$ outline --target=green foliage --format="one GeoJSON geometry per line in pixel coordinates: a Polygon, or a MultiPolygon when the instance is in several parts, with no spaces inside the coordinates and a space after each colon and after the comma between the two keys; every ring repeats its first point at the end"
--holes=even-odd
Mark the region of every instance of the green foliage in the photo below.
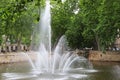
{"type": "MultiPolygon", "coordinates": [[[[52,13],[52,28],[53,34],[52,35],[53,39],[53,43],[56,43],[61,36],[65,34],[66,30],[70,27],[71,27],[71,23],[70,25],[72,19],[74,15],[74,14],[73,10],[76,9],[76,6],[73,5],[77,5],[74,0],[67,0],[67,1],[63,3],[58,0],[56,1],[51,2],[55,4],[53,4],[52,13]]],[[[77,1],[79,0],[75,0],[77,1]]]]}
{"type": "MultiPolygon", "coordinates": [[[[37,15],[39,15],[37,10],[39,9],[37,9],[38,5],[36,8],[35,4],[37,3],[37,0],[33,1],[34,0],[8,0],[10,1],[6,0],[1,0],[0,3],[0,29],[1,33],[0,31],[0,36],[4,35],[4,34],[8,36],[6,37],[11,39],[11,43],[17,42],[28,43],[28,41],[30,45],[30,39],[32,32],[32,31],[34,27],[32,26],[37,19],[37,15]],[[24,39],[21,38],[26,38],[24,39]]],[[[2,40],[1,37],[0,40],[2,40]]]]}
{"type": "Polygon", "coordinates": [[[106,50],[104,49],[111,45],[110,44],[114,43],[117,33],[118,35],[117,29],[120,29],[120,17],[119,13],[120,9],[120,1],[118,0],[66,0],[66,2],[62,3],[59,2],[57,6],[58,7],[53,8],[52,11],[53,9],[52,13],[53,17],[52,16],[53,35],[56,35],[55,39],[60,37],[61,35],[65,33],[67,37],[69,45],[73,48],[81,48],[86,46],[87,47],[93,47],[98,49],[99,50],[106,50]],[[79,10],[77,11],[80,11],[76,14],[74,14],[75,11],[79,10]]]}
{"type": "Polygon", "coordinates": [[[82,44],[83,42],[84,41],[83,38],[82,34],[84,26],[81,22],[82,19],[81,18],[79,15],[80,14],[76,15],[75,16],[71,18],[71,23],[69,23],[70,26],[67,30],[65,34],[66,34],[68,42],[70,47],[75,48],[80,48],[84,46],[82,44]]]}
{"type": "MultiPolygon", "coordinates": [[[[65,34],[67,36],[68,42],[70,46],[71,47],[75,49],[76,48],[93,47],[98,49],[99,50],[103,50],[112,44],[113,44],[117,35],[118,34],[117,29],[120,29],[120,0],[67,0],[63,3],[62,4],[61,0],[51,0],[51,6],[52,24],[52,34],[53,40],[51,41],[55,44],[61,36],[65,34]]],[[[45,5],[45,0],[0,0],[0,36],[4,35],[4,34],[8,36],[6,37],[11,39],[11,43],[15,43],[15,42],[19,43],[30,44],[30,38],[33,32],[33,29],[36,27],[33,25],[36,25],[40,19],[39,14],[40,16],[41,7],[42,9],[45,5]]],[[[2,37],[0,37],[0,44],[2,41],[2,37]]],[[[36,37],[39,35],[35,35],[36,37]]]]}

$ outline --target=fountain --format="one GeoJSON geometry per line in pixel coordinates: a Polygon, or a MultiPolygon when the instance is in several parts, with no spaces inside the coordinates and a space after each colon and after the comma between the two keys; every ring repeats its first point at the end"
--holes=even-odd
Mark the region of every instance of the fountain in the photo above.
{"type": "Polygon", "coordinates": [[[73,54],[72,52],[68,51],[67,52],[66,39],[64,35],[60,38],[60,39],[55,49],[53,50],[51,50],[51,28],[50,21],[51,23],[50,6],[50,1],[48,0],[46,0],[46,5],[44,11],[43,9],[40,18],[41,16],[41,18],[39,26],[40,26],[39,34],[40,40],[38,43],[39,45],[37,53],[36,51],[37,57],[34,63],[26,53],[22,53],[27,57],[30,62],[32,66],[32,68],[30,72],[26,73],[5,73],[3,74],[4,78],[4,80],[37,80],[75,80],[88,76],[84,73],[94,72],[95,70],[92,69],[92,65],[88,60],[83,57],[78,56],[77,54],[73,54]]]}
{"type": "Polygon", "coordinates": [[[67,48],[65,47],[66,45],[66,40],[65,36],[62,36],[59,41],[56,47],[52,52],[51,49],[51,27],[50,22],[51,22],[50,18],[51,20],[50,9],[50,1],[48,0],[46,0],[46,5],[44,11],[42,11],[40,18],[41,16],[41,18],[39,26],[40,28],[39,32],[40,30],[39,36],[40,34],[39,38],[40,36],[39,46],[37,56],[37,60],[35,64],[36,68],[36,70],[37,70],[42,73],[42,72],[55,73],[56,69],[62,72],[63,72],[69,68],[73,62],[80,59],[80,60],[84,58],[81,58],[78,56],[74,54],[72,54],[64,48],[67,48]],[[43,70],[45,71],[42,71],[43,70]]]}

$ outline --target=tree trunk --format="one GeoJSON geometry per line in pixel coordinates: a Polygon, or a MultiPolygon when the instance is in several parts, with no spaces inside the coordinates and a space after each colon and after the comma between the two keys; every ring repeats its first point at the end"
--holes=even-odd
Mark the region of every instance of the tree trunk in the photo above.
{"type": "Polygon", "coordinates": [[[101,50],[100,46],[99,39],[97,34],[95,34],[96,44],[97,42],[97,48],[99,52],[101,50]]]}
{"type": "Polygon", "coordinates": [[[17,45],[17,50],[20,51],[21,51],[21,39],[22,37],[21,32],[18,36],[17,45]]]}

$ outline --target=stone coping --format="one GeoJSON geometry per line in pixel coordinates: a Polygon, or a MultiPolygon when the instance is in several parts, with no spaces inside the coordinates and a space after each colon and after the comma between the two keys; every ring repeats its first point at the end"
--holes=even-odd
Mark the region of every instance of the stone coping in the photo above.
{"type": "Polygon", "coordinates": [[[90,51],[89,54],[88,59],[92,61],[120,61],[120,51],[107,51],[104,53],[101,51],[90,51]]]}
{"type": "MultiPolygon", "coordinates": [[[[28,61],[28,57],[27,59],[26,55],[23,54],[27,54],[32,60],[36,60],[36,56],[37,58],[36,53],[35,51],[29,51],[27,52],[18,52],[4,53],[5,54],[1,53],[0,56],[0,64],[6,63],[21,62],[28,61]]],[[[120,52],[109,52],[103,53],[100,51],[90,51],[89,54],[88,59],[91,61],[120,61],[120,52]]]]}
{"type": "Polygon", "coordinates": [[[0,54],[0,64],[5,63],[9,63],[18,62],[22,62],[30,60],[26,57],[27,56],[23,54],[27,54],[32,60],[34,60],[36,59],[36,55],[34,51],[34,55],[33,52],[24,52],[26,53],[22,52],[11,52],[13,53],[8,53],[0,54]]]}

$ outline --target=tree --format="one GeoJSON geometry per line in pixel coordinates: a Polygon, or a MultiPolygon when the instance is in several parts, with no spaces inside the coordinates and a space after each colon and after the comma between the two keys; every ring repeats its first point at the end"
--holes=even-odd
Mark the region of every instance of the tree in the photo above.
{"type": "Polygon", "coordinates": [[[120,17],[119,13],[120,7],[119,9],[120,5],[119,6],[120,2],[119,0],[113,0],[115,1],[111,0],[103,0],[105,1],[101,2],[101,5],[99,9],[99,16],[100,14],[98,21],[99,19],[99,25],[98,23],[99,30],[99,34],[101,46],[103,50],[107,47],[110,46],[110,42],[111,44],[114,43],[117,35],[117,29],[119,29],[120,27],[119,28],[120,24],[119,20],[120,22],[120,17]]]}
{"type": "Polygon", "coordinates": [[[96,45],[97,43],[98,50],[102,50],[102,51],[106,49],[109,45],[115,41],[116,33],[117,35],[117,30],[119,22],[118,23],[119,19],[118,20],[119,16],[119,11],[118,13],[119,7],[118,9],[120,1],[116,0],[112,1],[114,0],[91,0],[93,1],[87,0],[80,0],[81,12],[83,18],[83,22],[86,26],[84,30],[83,35],[86,39],[87,38],[91,39],[96,40],[96,45]],[[117,23],[117,27],[116,25],[117,23]]]}
{"type": "Polygon", "coordinates": [[[77,0],[67,0],[63,3],[58,0],[59,1],[55,1],[53,5],[52,12],[52,27],[53,35],[52,33],[53,39],[53,43],[56,42],[54,43],[58,42],[58,40],[61,36],[65,34],[65,33],[69,26],[70,27],[71,26],[70,22],[71,24],[71,20],[75,14],[74,15],[74,11],[77,7],[77,4],[75,4],[79,1],[77,0]]]}
{"type": "Polygon", "coordinates": [[[84,38],[85,38],[91,41],[91,42],[95,40],[96,40],[96,45],[97,43],[98,50],[100,50],[100,46],[98,34],[99,34],[99,32],[97,28],[99,28],[97,26],[99,22],[98,20],[99,14],[97,10],[99,8],[100,4],[100,0],[91,0],[93,1],[89,0],[80,0],[80,5],[81,7],[80,8],[83,19],[82,21],[85,25],[85,27],[83,33],[84,38]]]}
{"type": "Polygon", "coordinates": [[[1,5],[0,8],[1,6],[0,13],[1,13],[0,15],[1,19],[0,17],[1,23],[0,22],[1,26],[0,24],[1,29],[0,27],[1,31],[1,35],[6,34],[4,35],[8,35],[6,36],[11,39],[11,43],[17,43],[19,47],[21,43],[21,42],[27,44],[25,43],[30,44],[30,39],[33,28],[34,21],[38,19],[36,18],[35,14],[39,14],[34,10],[37,10],[33,8],[35,8],[36,1],[34,2],[31,0],[13,0],[7,1],[3,0],[1,1],[1,5]],[[6,3],[7,5],[5,8],[6,3]]]}

